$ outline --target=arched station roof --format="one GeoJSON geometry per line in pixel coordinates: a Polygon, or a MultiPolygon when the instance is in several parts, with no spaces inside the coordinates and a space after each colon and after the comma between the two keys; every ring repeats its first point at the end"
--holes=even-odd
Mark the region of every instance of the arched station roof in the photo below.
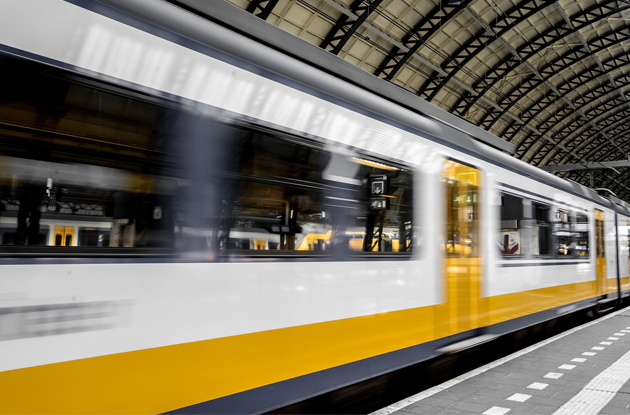
{"type": "Polygon", "coordinates": [[[326,50],[383,79],[408,90],[435,105],[472,123],[513,144],[516,149],[515,157],[592,188],[607,188],[626,201],[630,199],[630,0],[255,0],[225,0],[286,31],[326,50]]]}

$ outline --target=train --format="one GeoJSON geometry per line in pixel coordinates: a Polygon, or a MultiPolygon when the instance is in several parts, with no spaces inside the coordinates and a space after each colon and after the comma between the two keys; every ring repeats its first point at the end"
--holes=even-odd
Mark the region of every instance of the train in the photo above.
{"type": "MultiPolygon", "coordinates": [[[[261,42],[179,2],[144,0],[23,0],[3,3],[0,18],[0,363],[1,413],[266,413],[415,364],[459,344],[495,337],[579,311],[601,309],[628,299],[630,292],[630,204],[544,172],[505,153],[500,140],[398,88],[272,27],[265,29],[279,43],[294,44],[309,51],[310,62],[269,42],[261,42]],[[337,65],[326,70],[312,62],[331,62],[337,65]]],[[[230,13],[249,23],[249,17],[235,7],[230,13]]]]}

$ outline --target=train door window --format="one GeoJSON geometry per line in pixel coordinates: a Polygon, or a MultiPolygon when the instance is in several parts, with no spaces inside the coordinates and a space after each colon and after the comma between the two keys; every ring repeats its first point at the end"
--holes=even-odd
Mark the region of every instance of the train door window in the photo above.
{"type": "Polygon", "coordinates": [[[479,213],[478,204],[480,180],[480,175],[479,171],[471,167],[452,161],[447,161],[443,169],[443,181],[445,185],[446,206],[447,208],[446,235],[443,246],[448,257],[479,257],[479,213]]]}
{"type": "Polygon", "coordinates": [[[596,258],[605,258],[605,245],[604,218],[604,214],[602,211],[596,210],[595,226],[596,246],[596,258]]]}
{"type": "Polygon", "coordinates": [[[551,231],[550,214],[551,210],[550,206],[536,202],[532,202],[533,224],[532,223],[533,230],[532,251],[534,255],[545,256],[551,254],[551,231]]]}
{"type": "Polygon", "coordinates": [[[72,246],[73,244],[74,230],[74,226],[66,226],[60,225],[62,226],[54,226],[54,246],[72,246]]]}
{"type": "Polygon", "coordinates": [[[554,234],[556,246],[556,255],[561,258],[572,257],[574,252],[574,237],[572,229],[572,214],[567,210],[559,209],[555,211],[554,234]]]}
{"type": "Polygon", "coordinates": [[[348,226],[344,228],[339,227],[335,230],[342,232],[337,242],[351,251],[372,252],[411,253],[413,243],[412,222],[413,176],[411,171],[403,167],[390,162],[372,160],[365,157],[354,157],[350,160],[358,166],[358,172],[356,176],[360,181],[362,195],[355,205],[346,210],[348,226]]]}
{"type": "Polygon", "coordinates": [[[589,249],[589,226],[588,217],[583,214],[577,214],[576,219],[574,232],[576,239],[576,243],[575,247],[576,251],[576,255],[581,258],[588,258],[590,254],[589,249]]]}
{"type": "Polygon", "coordinates": [[[523,223],[524,214],[523,209],[523,199],[519,197],[506,193],[501,193],[500,224],[500,232],[499,249],[503,257],[510,257],[522,255],[523,223]]]}

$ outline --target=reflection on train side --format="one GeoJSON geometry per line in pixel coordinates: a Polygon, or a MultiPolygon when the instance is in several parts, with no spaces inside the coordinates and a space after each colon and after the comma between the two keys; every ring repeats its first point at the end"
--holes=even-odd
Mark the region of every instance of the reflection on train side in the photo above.
{"type": "Polygon", "coordinates": [[[589,221],[586,212],[551,206],[544,203],[508,193],[502,191],[500,210],[501,226],[498,243],[499,251],[504,258],[519,257],[543,257],[563,259],[572,258],[581,258],[585,259],[589,257],[589,221]]]}
{"type": "Polygon", "coordinates": [[[0,341],[13,340],[23,338],[38,337],[110,329],[128,324],[129,316],[133,302],[118,300],[79,302],[65,303],[48,303],[33,305],[20,305],[0,307],[0,341]]]}
{"type": "MultiPolygon", "coordinates": [[[[24,93],[8,96],[0,105],[0,220],[3,246],[94,247],[104,252],[109,248],[132,248],[192,251],[346,251],[410,253],[413,246],[412,203],[413,175],[408,167],[375,158],[356,149],[335,147],[331,143],[303,138],[257,125],[219,113],[200,112],[191,107],[158,105],[150,101],[67,80],[43,76],[28,88],[36,88],[37,94],[24,93]]],[[[6,67],[7,74],[17,69],[6,67]]]]}

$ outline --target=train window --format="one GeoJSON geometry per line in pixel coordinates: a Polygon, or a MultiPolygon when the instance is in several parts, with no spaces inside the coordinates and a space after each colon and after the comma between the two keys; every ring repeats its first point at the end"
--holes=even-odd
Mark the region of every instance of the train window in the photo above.
{"type": "Polygon", "coordinates": [[[173,229],[170,206],[179,182],[183,182],[177,130],[173,127],[178,112],[137,97],[133,97],[111,85],[100,85],[68,76],[62,72],[51,74],[52,70],[8,60],[1,63],[3,96],[0,105],[0,207],[2,224],[13,229],[13,236],[3,238],[3,249],[8,252],[29,249],[23,246],[50,245],[50,251],[38,249],[37,252],[69,252],[94,247],[103,253],[113,247],[138,248],[173,247],[173,229]],[[95,242],[83,232],[83,240],[78,240],[74,230],[92,227],[111,229],[109,237],[95,242]],[[51,228],[51,239],[41,237],[41,227],[51,228]]]}
{"type": "Polygon", "coordinates": [[[78,240],[77,242],[79,246],[86,246],[105,247],[109,246],[109,238],[110,230],[107,228],[90,228],[80,227],[79,232],[78,240]]]}
{"type": "Polygon", "coordinates": [[[479,209],[478,204],[480,181],[480,175],[479,171],[471,167],[452,161],[447,161],[443,169],[443,181],[445,185],[446,204],[447,208],[446,221],[446,236],[443,243],[445,254],[450,257],[466,257],[473,258],[479,256],[479,209]]]}
{"type": "MultiPolygon", "coordinates": [[[[361,182],[362,196],[357,206],[348,206],[347,212],[349,225],[337,242],[347,246],[350,251],[409,253],[412,249],[412,216],[413,184],[411,171],[391,163],[373,161],[366,158],[352,157],[351,161],[360,166],[357,175],[361,182]]],[[[338,210],[337,215],[344,214],[338,210]]]]}
{"type": "MultiPolygon", "coordinates": [[[[2,234],[1,245],[15,245],[16,241],[16,230],[14,226],[10,228],[0,228],[0,233],[2,234]]],[[[36,237],[36,245],[47,245],[49,236],[49,231],[48,226],[41,226],[39,231],[36,237]]]]}
{"type": "Polygon", "coordinates": [[[533,224],[533,236],[532,251],[534,255],[539,255],[543,256],[551,254],[551,229],[550,214],[551,210],[550,206],[536,202],[532,202],[533,224]]]}
{"type": "Polygon", "coordinates": [[[224,190],[215,193],[223,196],[217,223],[217,246],[220,250],[293,251],[326,251],[331,249],[332,224],[330,213],[324,205],[325,186],[322,181],[321,173],[328,160],[328,153],[319,148],[267,133],[233,127],[230,133],[232,139],[223,146],[224,157],[231,161],[228,165],[224,166],[220,185],[224,190]]]}
{"type": "Polygon", "coordinates": [[[523,213],[523,199],[503,192],[501,195],[501,210],[500,208],[501,231],[499,243],[499,249],[503,257],[509,257],[522,255],[522,250],[523,227],[522,225],[524,216],[523,213]]]}
{"type": "Polygon", "coordinates": [[[559,257],[572,257],[574,253],[574,235],[572,231],[572,216],[570,212],[562,209],[558,209],[555,214],[554,231],[554,235],[556,243],[556,255],[559,257]]]}
{"type": "Polygon", "coordinates": [[[335,250],[373,252],[410,253],[412,245],[412,173],[404,168],[357,156],[329,152],[319,143],[238,120],[226,122],[226,115],[212,108],[190,108],[100,82],[28,63],[7,60],[0,63],[2,95],[0,102],[0,223],[10,231],[2,234],[3,253],[27,250],[29,245],[49,245],[32,251],[45,255],[84,252],[90,255],[144,255],[172,255],[177,252],[198,253],[200,258],[210,258],[208,251],[237,256],[292,251],[291,255],[335,250]],[[42,236],[42,228],[51,230],[42,236]]]}
{"type": "Polygon", "coordinates": [[[576,217],[574,232],[576,239],[576,243],[575,247],[577,256],[583,258],[589,257],[589,228],[588,217],[583,214],[577,214],[576,217]]]}
{"type": "Polygon", "coordinates": [[[232,139],[225,150],[225,158],[236,161],[227,166],[224,187],[226,191],[218,192],[225,196],[220,216],[218,220],[217,245],[220,250],[233,251],[272,251],[327,252],[333,250],[348,252],[410,252],[412,244],[411,217],[412,184],[410,172],[402,168],[362,158],[330,153],[311,143],[269,132],[233,127],[232,139]]]}

